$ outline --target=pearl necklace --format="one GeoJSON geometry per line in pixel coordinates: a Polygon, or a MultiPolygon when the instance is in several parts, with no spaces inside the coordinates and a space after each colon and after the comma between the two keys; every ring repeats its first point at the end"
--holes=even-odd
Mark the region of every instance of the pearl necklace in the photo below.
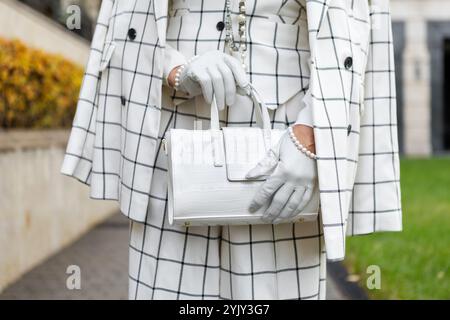
{"type": "Polygon", "coordinates": [[[246,32],[246,24],[247,26],[246,17],[246,4],[245,0],[239,0],[239,14],[238,18],[239,28],[239,35],[240,37],[238,46],[234,38],[232,23],[231,8],[231,0],[226,0],[226,19],[225,23],[226,29],[226,43],[231,51],[240,52],[241,62],[243,67],[246,71],[247,67],[246,64],[247,48],[246,39],[247,41],[246,32]]]}

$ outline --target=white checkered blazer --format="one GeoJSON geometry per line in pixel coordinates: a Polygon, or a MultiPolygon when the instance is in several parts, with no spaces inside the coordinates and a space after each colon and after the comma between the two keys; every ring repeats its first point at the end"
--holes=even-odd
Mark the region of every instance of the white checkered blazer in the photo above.
{"type": "MultiPolygon", "coordinates": [[[[308,84],[310,92],[316,143],[322,216],[328,259],[339,260],[345,256],[345,236],[385,231],[400,231],[402,227],[396,109],[392,34],[388,0],[306,0],[306,7],[310,55],[308,84]]],[[[161,108],[167,25],[168,1],[136,0],[103,0],[72,131],[62,169],[63,173],[90,185],[91,197],[95,199],[119,200],[122,213],[132,219],[141,222],[145,221],[156,157],[161,108]]],[[[267,90],[265,98],[275,106],[291,96],[298,88],[290,89],[286,91],[267,90]]]]}

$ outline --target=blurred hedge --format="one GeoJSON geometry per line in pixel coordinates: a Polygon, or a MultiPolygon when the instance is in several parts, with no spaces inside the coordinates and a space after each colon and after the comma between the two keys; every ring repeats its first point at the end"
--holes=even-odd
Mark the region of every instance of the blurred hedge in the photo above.
{"type": "Polygon", "coordinates": [[[14,128],[30,128],[34,129],[55,128],[65,128],[70,127],[75,111],[80,87],[83,75],[83,69],[60,56],[43,52],[26,46],[18,40],[6,40],[0,38],[0,127],[5,129],[14,128]]]}

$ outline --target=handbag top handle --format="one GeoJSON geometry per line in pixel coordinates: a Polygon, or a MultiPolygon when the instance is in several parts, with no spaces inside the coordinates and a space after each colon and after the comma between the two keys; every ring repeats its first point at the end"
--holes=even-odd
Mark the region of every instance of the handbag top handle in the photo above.
{"type": "MultiPolygon", "coordinates": [[[[244,89],[252,100],[255,106],[257,118],[257,122],[262,131],[263,138],[266,150],[269,150],[271,143],[271,129],[270,116],[266,105],[253,85],[250,84],[244,89]]],[[[224,166],[225,162],[223,151],[220,145],[222,143],[220,131],[219,112],[215,97],[213,97],[211,108],[211,135],[213,151],[214,163],[216,167],[224,166]]]]}
{"type": "MultiPolygon", "coordinates": [[[[256,112],[256,118],[258,126],[265,131],[270,131],[271,127],[270,117],[267,106],[264,102],[256,89],[253,85],[249,83],[247,87],[243,88],[251,98],[255,106],[256,112]]],[[[211,130],[220,130],[219,113],[215,97],[213,97],[211,108],[211,130]]]]}

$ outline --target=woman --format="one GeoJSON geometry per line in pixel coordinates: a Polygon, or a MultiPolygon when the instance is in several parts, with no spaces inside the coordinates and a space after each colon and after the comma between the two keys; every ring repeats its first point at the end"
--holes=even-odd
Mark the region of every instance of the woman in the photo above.
{"type": "MultiPolygon", "coordinates": [[[[316,0],[255,0],[237,1],[175,0],[171,1],[127,0],[104,0],[62,172],[90,185],[92,198],[119,200],[122,212],[131,219],[129,287],[129,299],[325,299],[325,260],[343,260],[345,253],[345,235],[401,230],[401,215],[391,25],[387,0],[316,0]],[[270,107],[273,127],[286,128],[292,124],[295,137],[312,152],[317,154],[316,163],[287,141],[280,153],[277,168],[269,173],[269,180],[285,168],[277,185],[268,185],[254,197],[253,207],[269,202],[266,225],[182,228],[169,226],[166,217],[167,193],[167,164],[161,148],[161,141],[169,128],[193,128],[198,122],[208,120],[211,100],[215,97],[220,107],[223,124],[229,126],[254,125],[254,105],[239,90],[250,81],[270,107]],[[317,221],[293,224],[283,223],[287,207],[292,207],[293,188],[300,181],[312,184],[316,167],[320,192],[321,212],[317,221]],[[304,165],[315,169],[303,170],[304,165]]],[[[293,202],[297,207],[306,195],[302,194],[293,202]]]]}

